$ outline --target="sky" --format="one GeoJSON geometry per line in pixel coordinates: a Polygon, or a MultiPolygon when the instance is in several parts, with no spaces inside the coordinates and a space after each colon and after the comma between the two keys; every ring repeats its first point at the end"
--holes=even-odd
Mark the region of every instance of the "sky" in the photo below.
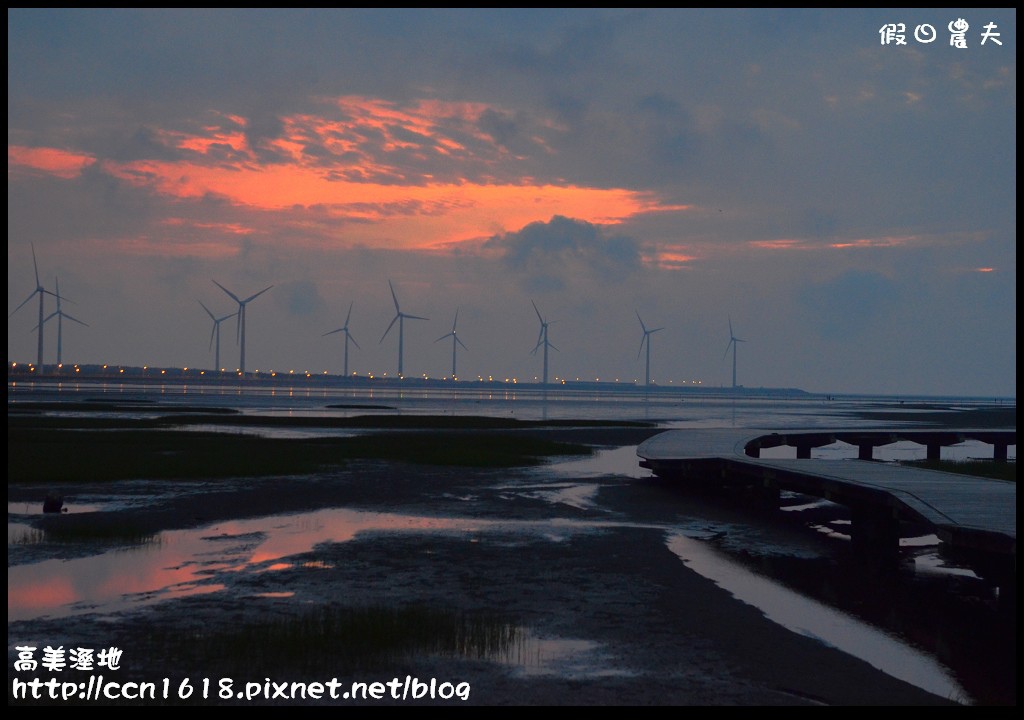
{"type": "MultiPolygon", "coordinates": [[[[349,373],[395,376],[401,360],[405,377],[451,377],[455,327],[457,377],[538,382],[543,372],[542,320],[547,323],[549,379],[645,383],[648,329],[651,383],[731,387],[735,349],[737,385],[834,393],[1016,397],[1016,11],[1003,8],[749,9],[8,9],[8,361],[37,362],[38,286],[43,287],[45,317],[58,311],[63,363],[214,368],[213,319],[236,312],[239,300],[268,289],[245,306],[245,371],[344,373],[344,337],[349,322],[349,373]]],[[[236,316],[221,322],[220,365],[234,371],[242,364],[236,316]]],[[[58,315],[44,323],[44,364],[57,362],[58,315]]]]}

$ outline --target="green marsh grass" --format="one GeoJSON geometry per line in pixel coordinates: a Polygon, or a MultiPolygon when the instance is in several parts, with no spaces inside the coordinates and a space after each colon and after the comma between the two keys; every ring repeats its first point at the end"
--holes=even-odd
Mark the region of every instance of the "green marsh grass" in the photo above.
{"type": "Polygon", "coordinates": [[[905,461],[900,464],[925,469],[936,470],[980,477],[1016,482],[1016,460],[1005,461],[983,460],[972,459],[970,460],[921,460],[905,461]]]}
{"type": "MultiPolygon", "coordinates": [[[[97,429],[93,423],[74,418],[63,419],[77,424],[67,427],[36,423],[33,419],[9,418],[8,433],[8,482],[56,484],[131,479],[209,479],[233,477],[307,474],[358,459],[390,460],[420,464],[469,467],[508,467],[539,464],[551,456],[591,454],[591,446],[545,439],[529,433],[507,432],[508,420],[498,428],[480,418],[458,418],[457,424],[428,417],[397,418],[399,431],[371,431],[354,437],[270,438],[238,433],[203,431],[168,431],[149,427],[106,429],[97,429]]],[[[376,427],[389,424],[376,418],[376,427]]]]}

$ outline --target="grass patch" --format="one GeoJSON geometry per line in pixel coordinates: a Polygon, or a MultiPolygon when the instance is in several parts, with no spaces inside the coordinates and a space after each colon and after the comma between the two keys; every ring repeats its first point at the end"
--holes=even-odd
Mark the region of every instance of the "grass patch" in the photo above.
{"type": "Polygon", "coordinates": [[[296,673],[318,673],[328,666],[332,673],[391,668],[399,660],[428,655],[480,659],[508,658],[525,640],[525,634],[517,625],[497,615],[475,614],[418,606],[399,608],[378,606],[354,607],[327,606],[304,612],[290,618],[247,622],[233,628],[220,626],[192,634],[154,632],[148,652],[175,658],[179,667],[201,667],[207,671],[214,664],[220,674],[246,676],[281,675],[283,669],[296,673]]]}
{"type": "Polygon", "coordinates": [[[509,467],[538,464],[550,456],[588,454],[593,451],[586,445],[545,440],[532,435],[478,430],[425,430],[413,432],[375,433],[346,438],[278,439],[231,433],[178,431],[172,432],[152,429],[90,430],[49,427],[42,429],[29,424],[12,423],[9,416],[8,439],[8,482],[57,484],[132,479],[207,479],[307,474],[355,459],[377,459],[446,466],[477,467],[509,467]]]}
{"type": "Polygon", "coordinates": [[[925,469],[936,470],[961,474],[1016,482],[1016,461],[972,460],[914,460],[901,462],[900,464],[925,469]]]}
{"type": "Polygon", "coordinates": [[[109,543],[133,545],[148,545],[158,542],[158,533],[130,523],[121,522],[113,523],[65,522],[66,518],[46,519],[42,527],[27,528],[24,532],[9,539],[10,545],[34,545],[48,543],[109,543]]]}

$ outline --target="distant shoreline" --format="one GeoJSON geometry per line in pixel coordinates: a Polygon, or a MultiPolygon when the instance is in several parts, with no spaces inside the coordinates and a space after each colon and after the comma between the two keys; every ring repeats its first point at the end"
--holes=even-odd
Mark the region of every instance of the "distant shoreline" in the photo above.
{"type": "Polygon", "coordinates": [[[209,386],[220,385],[245,388],[286,387],[300,383],[305,387],[346,389],[461,390],[556,392],[599,392],[667,396],[679,395],[691,397],[803,399],[829,401],[874,400],[898,403],[965,402],[1002,406],[1015,405],[1016,397],[975,395],[946,395],[818,393],[798,388],[694,385],[645,385],[635,382],[613,381],[564,380],[548,383],[489,378],[459,379],[410,376],[343,375],[306,372],[251,372],[244,375],[234,371],[218,371],[196,368],[185,368],[89,365],[66,367],[59,372],[48,370],[39,373],[32,364],[8,362],[8,385],[22,383],[120,383],[150,386],[170,383],[209,386]]]}

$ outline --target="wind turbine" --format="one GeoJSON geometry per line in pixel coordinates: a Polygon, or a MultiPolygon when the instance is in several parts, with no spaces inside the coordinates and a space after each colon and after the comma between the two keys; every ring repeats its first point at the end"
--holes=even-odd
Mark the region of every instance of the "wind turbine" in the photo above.
{"type": "Polygon", "coordinates": [[[730,342],[727,345],[723,359],[727,356],[730,348],[731,347],[733,351],[732,386],[733,390],[737,388],[736,379],[736,369],[737,365],[736,358],[737,343],[746,341],[736,337],[734,335],[730,316],[729,321],[730,342]]]}
{"type": "Polygon", "coordinates": [[[543,361],[543,377],[542,381],[545,386],[548,382],[548,347],[558,350],[548,339],[548,327],[550,323],[544,319],[536,305],[535,302],[531,301],[533,305],[541,325],[537,343],[531,353],[532,354],[536,353],[537,349],[543,346],[544,350],[543,361]]]}
{"type": "Polygon", "coordinates": [[[396,315],[391,322],[380,340],[381,344],[397,320],[399,324],[398,366],[398,373],[399,377],[403,377],[403,352],[404,330],[404,319],[410,319],[427,320],[428,318],[410,315],[401,312],[392,282],[388,280],[396,311],[396,315]]]}
{"type": "Polygon", "coordinates": [[[30,301],[37,293],[39,297],[38,322],[37,328],[37,367],[40,373],[43,371],[43,359],[44,337],[43,331],[44,319],[44,294],[54,295],[54,293],[45,289],[42,285],[39,279],[38,269],[33,243],[32,250],[33,262],[37,287],[15,310],[10,313],[9,318],[30,301]]]}
{"type": "Polygon", "coordinates": [[[210,347],[216,342],[215,358],[215,371],[219,372],[223,369],[220,363],[220,323],[238,314],[237,311],[228,315],[218,318],[200,301],[198,301],[210,317],[213,322],[213,327],[211,331],[210,347]]]}
{"type": "Polygon", "coordinates": [[[646,371],[645,384],[649,386],[651,384],[650,377],[650,348],[651,350],[650,335],[664,328],[660,328],[648,329],[637,311],[637,316],[643,331],[643,336],[638,354],[638,359],[646,344],[647,351],[646,356],[646,371]]]}
{"type": "Polygon", "coordinates": [[[322,336],[325,336],[336,333],[341,332],[345,333],[344,354],[344,373],[345,377],[348,377],[348,370],[349,366],[348,361],[348,345],[350,341],[358,348],[361,348],[351,335],[348,328],[348,325],[352,309],[352,302],[351,304],[346,317],[344,326],[338,329],[323,334],[322,336]]]}
{"type": "Polygon", "coordinates": [[[451,332],[435,340],[435,343],[440,341],[450,336],[453,338],[452,369],[452,378],[453,380],[457,379],[456,368],[456,362],[457,346],[461,345],[464,349],[469,350],[458,337],[456,331],[458,312],[457,308],[451,332]]]}
{"type": "Polygon", "coordinates": [[[238,319],[237,330],[237,337],[240,343],[240,372],[244,377],[245,371],[245,329],[246,305],[260,295],[271,289],[273,285],[267,287],[243,300],[227,289],[217,281],[213,280],[213,282],[238,303],[239,308],[237,312],[238,319]]]}
{"type": "Polygon", "coordinates": [[[84,326],[88,326],[87,324],[64,312],[61,307],[61,302],[62,298],[59,292],[59,280],[55,278],[56,292],[55,296],[57,305],[57,309],[43,320],[44,324],[56,316],[58,322],[57,343],[57,364],[58,370],[62,365],[62,321],[65,317],[84,326]]]}

